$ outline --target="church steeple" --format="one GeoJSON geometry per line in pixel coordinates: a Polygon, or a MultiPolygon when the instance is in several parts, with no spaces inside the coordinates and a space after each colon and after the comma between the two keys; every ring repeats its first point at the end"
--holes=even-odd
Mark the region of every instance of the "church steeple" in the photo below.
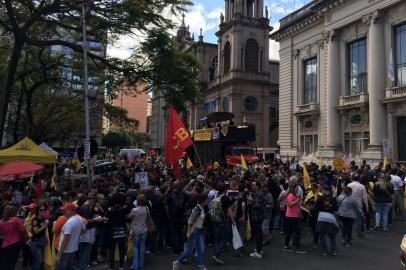
{"type": "Polygon", "coordinates": [[[182,14],[182,21],[180,26],[177,31],[177,40],[179,41],[186,40],[190,40],[191,38],[189,28],[189,26],[186,27],[185,20],[185,14],[182,14]]]}

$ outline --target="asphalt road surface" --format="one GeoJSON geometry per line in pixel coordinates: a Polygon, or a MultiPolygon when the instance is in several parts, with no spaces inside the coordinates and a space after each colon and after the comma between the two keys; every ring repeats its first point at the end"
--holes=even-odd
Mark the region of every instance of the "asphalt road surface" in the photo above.
{"type": "MultiPolygon", "coordinates": [[[[302,248],[310,253],[301,255],[286,252],[282,250],[284,236],[275,231],[271,245],[264,247],[264,257],[261,259],[254,259],[246,255],[238,259],[231,254],[226,254],[224,258],[225,265],[216,265],[211,257],[212,248],[208,247],[206,251],[206,267],[210,270],[261,270],[265,269],[276,270],[357,270],[361,269],[370,270],[401,270],[399,255],[401,239],[406,232],[406,222],[402,221],[396,221],[390,231],[385,232],[381,231],[376,231],[367,233],[365,238],[361,239],[355,236],[352,247],[343,247],[341,244],[341,232],[337,235],[338,257],[328,256],[322,256],[318,249],[312,249],[311,240],[311,234],[302,229],[302,248]]],[[[146,255],[144,270],[168,270],[172,269],[172,261],[176,258],[170,254],[170,250],[167,250],[167,255],[146,255]]],[[[197,269],[196,262],[192,262],[181,267],[186,270],[193,269],[197,269]]],[[[91,267],[97,270],[108,269],[106,264],[91,267]]],[[[248,248],[252,248],[252,243],[248,248]]]]}

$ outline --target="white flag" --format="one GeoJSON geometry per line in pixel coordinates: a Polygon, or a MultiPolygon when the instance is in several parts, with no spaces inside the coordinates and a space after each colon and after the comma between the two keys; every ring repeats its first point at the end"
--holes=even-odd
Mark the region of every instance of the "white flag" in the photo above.
{"type": "Polygon", "coordinates": [[[392,48],[389,48],[388,55],[388,64],[387,75],[389,80],[393,81],[395,80],[394,71],[393,55],[392,48]]]}

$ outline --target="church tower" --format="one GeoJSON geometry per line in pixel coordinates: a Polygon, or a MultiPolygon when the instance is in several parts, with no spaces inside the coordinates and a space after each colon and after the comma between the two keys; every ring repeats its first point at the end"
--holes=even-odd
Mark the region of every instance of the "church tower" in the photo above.
{"type": "Polygon", "coordinates": [[[219,30],[216,34],[218,38],[218,52],[211,65],[215,71],[209,82],[207,91],[205,93],[205,109],[208,114],[213,107],[217,111],[233,112],[236,125],[245,122],[256,126],[256,145],[260,147],[268,147],[276,145],[277,131],[273,124],[276,115],[278,100],[278,88],[277,83],[273,83],[271,74],[274,75],[273,66],[278,64],[269,60],[269,35],[272,29],[269,25],[268,10],[264,6],[264,0],[225,0],[225,14],[221,14],[219,30]]]}
{"type": "Polygon", "coordinates": [[[231,72],[246,71],[256,73],[270,73],[266,63],[269,58],[269,34],[272,29],[269,25],[268,12],[264,9],[263,0],[225,0],[225,15],[221,17],[220,30],[215,34],[218,36],[219,54],[219,60],[218,77],[231,72]]]}

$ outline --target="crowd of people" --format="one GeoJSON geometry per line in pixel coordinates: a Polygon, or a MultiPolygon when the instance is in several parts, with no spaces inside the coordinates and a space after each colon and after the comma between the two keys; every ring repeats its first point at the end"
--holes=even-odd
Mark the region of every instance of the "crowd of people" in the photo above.
{"type": "Polygon", "coordinates": [[[272,234],[283,234],[285,239],[283,250],[290,253],[303,254],[308,252],[301,247],[301,230],[310,229],[314,247],[319,247],[322,255],[338,256],[337,235],[341,229],[343,246],[350,247],[353,240],[352,234],[354,225],[358,237],[363,238],[366,231],[378,230],[389,231],[394,215],[406,217],[403,201],[405,174],[405,168],[378,165],[372,168],[364,162],[358,165],[352,163],[344,170],[338,171],[329,166],[320,166],[314,163],[306,165],[311,185],[306,187],[303,177],[303,166],[293,159],[284,161],[279,160],[265,161],[249,164],[247,171],[239,165],[231,167],[210,164],[204,168],[183,169],[181,178],[177,180],[160,159],[155,157],[123,167],[117,174],[105,175],[88,186],[87,181],[63,181],[54,186],[48,183],[38,198],[34,184],[0,183],[0,270],[16,269],[17,260],[21,258],[23,268],[37,270],[49,267],[59,269],[83,269],[102,263],[106,259],[110,269],[139,269],[144,267],[144,258],[147,253],[160,255],[168,247],[176,257],[172,269],[177,270],[195,254],[199,269],[206,269],[205,256],[207,245],[212,245],[212,260],[218,264],[224,264],[224,252],[231,251],[236,257],[247,256],[260,260],[264,255],[263,248],[272,242],[272,234]],[[148,187],[141,189],[139,184],[134,181],[134,173],[148,171],[148,187]]]}

